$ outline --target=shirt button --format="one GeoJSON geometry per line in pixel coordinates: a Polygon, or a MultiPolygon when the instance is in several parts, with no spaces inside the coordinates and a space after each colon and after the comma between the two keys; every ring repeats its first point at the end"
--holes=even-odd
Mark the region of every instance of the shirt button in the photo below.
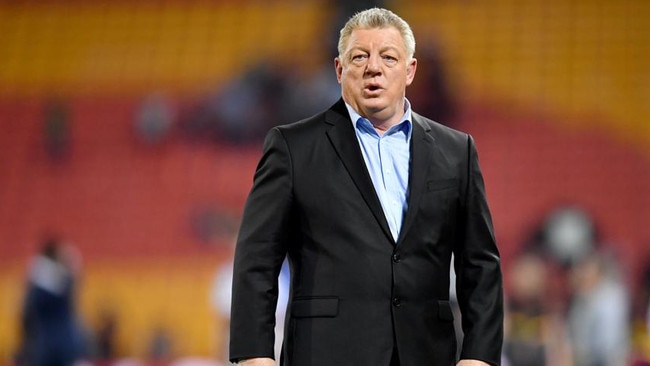
{"type": "Polygon", "coordinates": [[[398,298],[393,298],[392,303],[395,307],[401,307],[401,300],[398,298]]]}

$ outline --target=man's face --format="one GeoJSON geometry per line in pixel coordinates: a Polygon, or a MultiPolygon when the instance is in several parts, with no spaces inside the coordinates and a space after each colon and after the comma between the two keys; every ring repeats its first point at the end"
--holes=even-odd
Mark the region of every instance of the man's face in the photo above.
{"type": "Polygon", "coordinates": [[[375,123],[386,123],[390,125],[398,122],[404,112],[405,87],[410,85],[414,77],[417,63],[414,58],[408,59],[404,42],[398,30],[392,26],[387,28],[357,29],[351,33],[347,46],[343,55],[335,59],[335,65],[338,81],[341,85],[343,99],[360,114],[375,123]]]}

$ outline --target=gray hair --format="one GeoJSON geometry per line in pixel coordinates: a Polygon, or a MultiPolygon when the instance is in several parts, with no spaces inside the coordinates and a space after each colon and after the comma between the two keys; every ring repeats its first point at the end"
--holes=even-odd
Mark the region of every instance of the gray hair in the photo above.
{"type": "Polygon", "coordinates": [[[357,29],[369,29],[395,27],[401,35],[404,41],[407,56],[409,60],[414,56],[415,50],[415,38],[409,24],[393,12],[389,10],[381,8],[372,8],[357,13],[349,19],[340,32],[338,47],[339,57],[343,56],[349,39],[352,32],[357,29]]]}

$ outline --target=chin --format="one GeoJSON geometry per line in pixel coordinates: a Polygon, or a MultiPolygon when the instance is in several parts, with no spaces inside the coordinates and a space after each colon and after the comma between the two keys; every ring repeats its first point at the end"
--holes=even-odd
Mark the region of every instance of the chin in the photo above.
{"type": "Polygon", "coordinates": [[[385,104],[367,104],[365,105],[364,106],[364,110],[368,112],[367,113],[371,115],[375,115],[380,114],[385,111],[389,107],[385,104]]]}
{"type": "Polygon", "coordinates": [[[368,98],[364,99],[363,104],[364,108],[368,110],[377,111],[385,109],[388,105],[384,100],[378,97],[373,97],[375,98],[368,98]]]}

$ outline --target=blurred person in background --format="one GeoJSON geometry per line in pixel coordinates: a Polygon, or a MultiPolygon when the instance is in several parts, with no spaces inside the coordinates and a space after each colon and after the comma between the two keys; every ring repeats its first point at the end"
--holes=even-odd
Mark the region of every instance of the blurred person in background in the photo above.
{"type": "MultiPolygon", "coordinates": [[[[628,364],[630,341],[631,301],[624,281],[612,254],[600,237],[599,228],[592,215],[580,205],[572,204],[562,204],[549,211],[527,247],[545,256],[554,269],[559,280],[554,286],[551,299],[557,298],[562,304],[551,307],[561,307],[565,324],[563,332],[555,337],[556,343],[566,340],[567,347],[554,347],[558,351],[549,353],[549,357],[559,355],[551,364],[583,366],[611,366],[628,364]]],[[[547,276],[551,279],[556,276],[547,276]]]]}
{"type": "Polygon", "coordinates": [[[456,363],[456,340],[449,292],[451,258],[454,253],[457,297],[461,311],[464,335],[458,365],[500,365],[503,336],[502,282],[499,257],[474,142],[470,136],[441,125],[413,112],[404,92],[414,78],[417,65],[413,33],[406,22],[390,11],[374,8],[354,15],[341,31],[335,67],[343,98],[324,112],[297,123],[273,128],[267,135],[251,193],[247,201],[235,253],[231,323],[230,360],[243,365],[274,365],[275,314],[278,298],[278,275],[287,254],[291,269],[291,289],[284,342],[280,363],[285,366],[387,366],[452,365],[456,363]]]}
{"type": "Polygon", "coordinates": [[[433,41],[427,42],[419,54],[418,59],[421,64],[428,65],[418,75],[408,90],[408,97],[413,109],[424,115],[449,127],[455,128],[456,122],[456,102],[449,86],[447,79],[447,74],[440,48],[433,41]]]}
{"type": "Polygon", "coordinates": [[[548,340],[546,332],[548,328],[548,310],[546,284],[547,274],[546,266],[542,258],[532,253],[526,253],[516,258],[509,272],[510,284],[506,304],[506,326],[504,348],[504,352],[511,366],[543,366],[547,365],[548,340]]]}
{"type": "Polygon", "coordinates": [[[636,366],[650,366],[650,258],[647,258],[644,262],[641,278],[641,283],[634,297],[634,304],[632,312],[631,331],[631,365],[636,366]]]}
{"type": "Polygon", "coordinates": [[[592,217],[581,207],[577,205],[560,205],[549,213],[540,229],[538,240],[534,244],[543,250],[559,265],[565,269],[570,269],[574,264],[579,262],[590,255],[597,247],[600,243],[597,227],[592,217]]]}
{"type": "Polygon", "coordinates": [[[69,106],[67,102],[63,99],[56,98],[48,101],[45,106],[44,114],[43,127],[45,151],[49,159],[55,163],[62,163],[69,157],[71,148],[71,126],[69,106]]]}
{"type": "Polygon", "coordinates": [[[76,304],[75,284],[80,265],[80,255],[70,246],[63,244],[59,239],[51,238],[44,242],[39,253],[31,259],[28,275],[28,281],[22,316],[22,324],[23,338],[18,360],[18,365],[31,366],[70,366],[82,358],[84,351],[83,333],[77,319],[76,304]]]}
{"type": "Polygon", "coordinates": [[[571,281],[573,292],[568,315],[568,324],[571,337],[574,366],[620,366],[628,364],[630,334],[630,299],[624,284],[611,257],[600,251],[596,251],[578,262],[571,268],[571,281]]]}
{"type": "Polygon", "coordinates": [[[264,59],[258,61],[247,67],[242,75],[237,75],[223,85],[219,90],[215,90],[198,103],[183,119],[181,126],[186,136],[193,140],[211,142],[222,142],[243,145],[261,140],[265,133],[269,128],[278,124],[279,116],[283,114],[283,102],[286,98],[290,73],[287,66],[272,60],[264,59]]]}

